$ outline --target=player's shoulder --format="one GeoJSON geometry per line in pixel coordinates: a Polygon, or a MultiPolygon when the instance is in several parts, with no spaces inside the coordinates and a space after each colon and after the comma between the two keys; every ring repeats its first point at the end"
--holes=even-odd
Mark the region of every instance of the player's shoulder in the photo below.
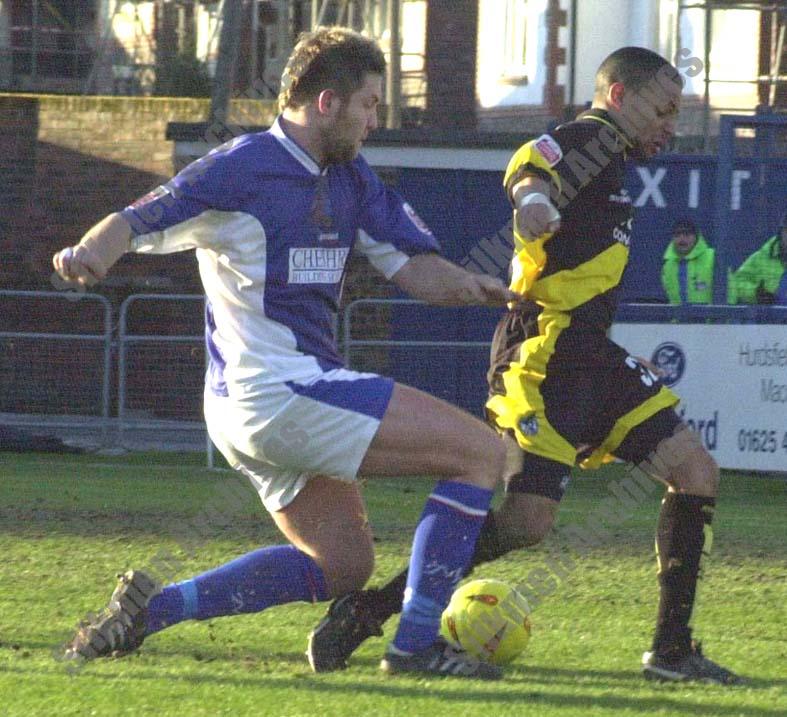
{"type": "Polygon", "coordinates": [[[355,191],[362,193],[369,188],[374,188],[382,185],[382,181],[375,172],[362,155],[358,154],[352,161],[337,165],[334,173],[340,175],[346,183],[353,185],[355,191]]]}
{"type": "Polygon", "coordinates": [[[593,138],[598,132],[598,124],[590,121],[584,120],[581,117],[559,125],[550,131],[549,135],[561,148],[564,152],[571,148],[582,145],[593,138]]]}
{"type": "Polygon", "coordinates": [[[190,171],[197,171],[201,173],[222,174],[229,172],[242,174],[245,168],[250,168],[257,164],[259,154],[265,141],[259,134],[244,134],[232,138],[211,150],[191,165],[190,171]]]}
{"type": "Polygon", "coordinates": [[[267,141],[266,132],[259,133],[248,133],[235,136],[224,142],[210,151],[209,155],[214,157],[223,156],[239,157],[265,145],[267,141]]]}
{"type": "Polygon", "coordinates": [[[350,171],[361,177],[376,177],[376,174],[362,154],[359,153],[353,160],[346,165],[350,171]]]}
{"type": "Polygon", "coordinates": [[[556,167],[562,160],[566,152],[577,146],[581,146],[589,137],[586,133],[587,129],[584,124],[573,121],[551,128],[546,132],[524,142],[513,156],[511,164],[515,166],[525,163],[532,163],[535,157],[538,164],[544,164],[544,169],[556,167]]]}

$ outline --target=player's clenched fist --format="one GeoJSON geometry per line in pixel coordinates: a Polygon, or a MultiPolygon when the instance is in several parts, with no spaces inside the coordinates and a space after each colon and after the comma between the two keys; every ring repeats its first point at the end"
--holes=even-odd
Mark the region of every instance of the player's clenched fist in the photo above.
{"type": "Polygon", "coordinates": [[[560,228],[560,214],[546,195],[538,192],[530,192],[515,198],[516,206],[514,213],[514,220],[518,234],[525,240],[534,240],[545,234],[552,234],[560,228]]]}
{"type": "Polygon", "coordinates": [[[129,248],[129,241],[132,233],[130,226],[120,214],[115,213],[108,216],[89,230],[77,245],[63,249],[53,256],[53,265],[58,275],[65,281],[84,286],[92,286],[106,277],[108,271],[114,264],[129,248]]]}
{"type": "Polygon", "coordinates": [[[541,179],[533,176],[527,176],[512,188],[511,197],[514,208],[514,222],[516,231],[520,238],[526,241],[533,241],[545,235],[550,236],[560,228],[561,215],[550,199],[550,185],[541,179]]]}
{"type": "Polygon", "coordinates": [[[103,262],[88,246],[80,244],[73,247],[68,247],[53,255],[53,265],[59,276],[66,281],[82,285],[91,286],[105,278],[108,269],[103,262]]]}

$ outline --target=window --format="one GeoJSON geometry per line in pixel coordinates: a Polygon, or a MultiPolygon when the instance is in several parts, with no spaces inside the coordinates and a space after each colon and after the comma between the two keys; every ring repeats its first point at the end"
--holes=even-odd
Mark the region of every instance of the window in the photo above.
{"type": "Polygon", "coordinates": [[[506,0],[504,47],[504,61],[503,74],[505,79],[510,82],[521,83],[527,83],[527,37],[528,25],[527,10],[528,0],[506,0]]]}

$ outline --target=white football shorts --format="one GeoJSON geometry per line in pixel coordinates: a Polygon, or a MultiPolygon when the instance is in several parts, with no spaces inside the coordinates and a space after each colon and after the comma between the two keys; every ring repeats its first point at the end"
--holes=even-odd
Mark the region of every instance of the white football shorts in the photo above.
{"type": "Polygon", "coordinates": [[[252,397],[235,397],[219,396],[206,389],[204,407],[209,436],[231,466],[246,475],[253,483],[266,509],[271,512],[280,510],[290,504],[312,475],[325,475],[348,481],[355,480],[361,463],[385,413],[393,390],[394,380],[374,374],[356,372],[345,369],[334,369],[318,373],[306,381],[273,383],[252,397]]]}

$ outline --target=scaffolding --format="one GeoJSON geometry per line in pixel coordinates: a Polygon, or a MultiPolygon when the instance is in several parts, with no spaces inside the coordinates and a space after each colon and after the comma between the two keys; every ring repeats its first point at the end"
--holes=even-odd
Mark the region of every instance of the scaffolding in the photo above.
{"type": "Polygon", "coordinates": [[[148,94],[155,77],[155,46],[150,19],[140,7],[141,2],[122,2],[118,0],[108,0],[104,6],[104,10],[97,26],[100,36],[93,64],[81,90],[83,94],[105,91],[120,95],[148,94]],[[125,26],[127,30],[121,39],[115,33],[116,22],[122,19],[127,19],[125,26]]]}
{"type": "Polygon", "coordinates": [[[67,2],[63,0],[7,0],[0,4],[0,88],[35,91],[42,86],[53,87],[67,91],[76,87],[89,72],[94,58],[94,34],[95,4],[67,2]]]}
{"type": "Polygon", "coordinates": [[[751,107],[750,113],[787,112],[787,76],[785,68],[785,30],[787,26],[787,0],[678,0],[674,20],[673,36],[674,60],[679,63],[686,58],[679,55],[682,50],[682,24],[687,21],[686,14],[692,11],[701,11],[703,15],[702,120],[701,135],[704,149],[710,135],[713,116],[728,111],[742,112],[741,107],[727,107],[713,103],[712,97],[714,85],[749,85],[757,88],[758,102],[756,107],[751,107]],[[758,71],[755,77],[748,79],[729,78],[714,76],[712,67],[713,25],[714,13],[736,10],[756,12],[760,15],[760,30],[758,52],[758,71]]]}
{"type": "MultiPolygon", "coordinates": [[[[191,54],[198,56],[212,76],[215,70],[224,3],[230,0],[93,0],[77,3],[72,0],[3,0],[0,4],[0,89],[134,95],[147,95],[156,91],[157,73],[168,56],[181,52],[188,43],[191,54]],[[199,40],[196,38],[196,16],[200,18],[199,40]]],[[[299,34],[320,25],[345,25],[377,40],[388,57],[388,72],[385,83],[388,127],[399,126],[403,107],[425,105],[426,81],[424,50],[402,52],[403,7],[409,2],[411,8],[425,0],[231,0],[242,4],[245,20],[242,29],[243,51],[235,73],[235,88],[255,88],[264,97],[275,98],[283,68],[299,34]]]]}
{"type": "Polygon", "coordinates": [[[280,9],[277,14],[277,38],[276,52],[269,55],[269,68],[264,78],[268,84],[276,85],[292,48],[293,41],[301,31],[312,29],[318,26],[337,24],[352,28],[377,40],[386,53],[388,72],[385,82],[386,123],[388,127],[400,127],[403,106],[419,106],[424,104],[426,83],[425,60],[422,53],[402,54],[402,40],[401,33],[403,0],[295,0],[291,2],[279,0],[280,9]],[[402,63],[405,58],[409,69],[403,70],[402,63]]]}
{"type": "MultiPolygon", "coordinates": [[[[190,56],[196,64],[198,42],[196,25],[198,16],[204,21],[208,36],[200,42],[200,54],[204,56],[208,67],[213,66],[217,49],[222,3],[211,0],[99,0],[102,8],[97,25],[97,48],[90,72],[80,91],[84,94],[99,92],[128,95],[146,95],[162,91],[161,75],[163,68],[175,58],[190,56]]],[[[164,86],[164,91],[173,90],[164,86]]],[[[196,65],[184,69],[193,69],[196,65]]]]}

